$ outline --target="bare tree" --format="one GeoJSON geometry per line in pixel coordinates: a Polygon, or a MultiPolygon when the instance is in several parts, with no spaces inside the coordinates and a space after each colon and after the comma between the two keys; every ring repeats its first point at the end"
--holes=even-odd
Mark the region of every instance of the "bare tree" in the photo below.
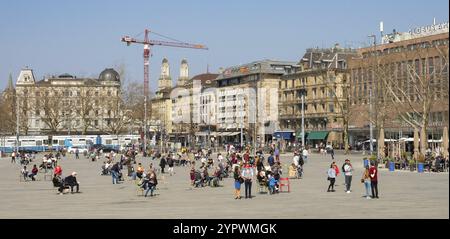
{"type": "Polygon", "coordinates": [[[41,96],[42,105],[41,107],[44,113],[41,117],[42,121],[46,124],[49,129],[51,133],[56,133],[59,128],[65,120],[62,113],[63,107],[63,97],[61,92],[55,91],[51,94],[45,93],[45,95],[41,96]]]}
{"type": "Polygon", "coordinates": [[[349,146],[349,121],[353,111],[350,111],[350,96],[351,82],[348,78],[348,75],[345,70],[335,69],[331,71],[329,70],[325,71],[326,74],[322,74],[322,76],[326,75],[327,79],[323,80],[325,87],[328,91],[331,98],[332,96],[334,106],[339,109],[334,113],[338,113],[336,118],[342,119],[343,139],[344,144],[345,154],[348,154],[350,149],[349,146]],[[341,73],[342,77],[335,77],[341,73]]]}
{"type": "Polygon", "coordinates": [[[5,92],[4,90],[2,97],[0,97],[0,132],[3,134],[12,135],[15,133],[16,127],[16,115],[15,96],[14,92],[11,92],[6,90],[5,92]]]}
{"type": "Polygon", "coordinates": [[[79,118],[81,119],[82,133],[83,135],[86,134],[89,128],[93,127],[93,118],[92,116],[94,108],[94,101],[95,103],[94,97],[90,89],[83,89],[80,93],[80,94],[77,98],[77,107],[75,110],[75,115],[79,118]]]}
{"type": "Polygon", "coordinates": [[[420,130],[420,152],[424,155],[427,148],[427,128],[429,124],[429,118],[431,110],[436,105],[441,103],[448,104],[448,47],[442,46],[430,45],[425,43],[418,49],[414,51],[405,51],[400,55],[404,59],[408,59],[396,65],[390,64],[384,64],[381,61],[377,64],[388,71],[402,77],[381,77],[389,93],[390,100],[397,109],[400,117],[412,127],[420,130]]]}
{"type": "Polygon", "coordinates": [[[106,124],[104,128],[105,131],[111,134],[118,135],[125,127],[125,126],[131,122],[130,111],[126,109],[124,102],[120,95],[115,95],[117,96],[112,96],[107,99],[104,103],[104,108],[106,111],[106,124]]]}

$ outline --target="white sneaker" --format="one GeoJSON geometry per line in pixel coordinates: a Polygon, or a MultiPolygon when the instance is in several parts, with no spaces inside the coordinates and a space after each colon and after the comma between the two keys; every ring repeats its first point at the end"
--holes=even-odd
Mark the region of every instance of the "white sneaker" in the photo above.
{"type": "Polygon", "coordinates": [[[371,197],[369,196],[367,196],[366,199],[371,199],[371,197]]]}
{"type": "Polygon", "coordinates": [[[349,191],[345,192],[348,193],[352,193],[349,191]]]}

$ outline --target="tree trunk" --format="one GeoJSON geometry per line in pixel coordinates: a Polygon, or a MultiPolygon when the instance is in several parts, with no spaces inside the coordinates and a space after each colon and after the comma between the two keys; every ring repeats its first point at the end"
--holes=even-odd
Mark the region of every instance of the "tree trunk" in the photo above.
{"type": "Polygon", "coordinates": [[[422,126],[421,128],[420,135],[420,151],[422,155],[425,155],[426,151],[428,147],[428,139],[426,131],[426,128],[422,126]]]}
{"type": "Polygon", "coordinates": [[[346,155],[349,154],[349,147],[348,130],[348,121],[347,117],[344,117],[344,122],[342,123],[344,123],[343,127],[344,125],[344,130],[343,134],[344,133],[343,137],[344,139],[344,143],[345,153],[346,155]]]}

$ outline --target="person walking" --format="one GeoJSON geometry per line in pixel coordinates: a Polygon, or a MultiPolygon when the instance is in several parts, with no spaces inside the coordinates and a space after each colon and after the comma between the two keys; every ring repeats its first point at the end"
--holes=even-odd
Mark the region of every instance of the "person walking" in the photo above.
{"type": "Polygon", "coordinates": [[[161,169],[161,173],[164,174],[164,169],[167,162],[164,156],[162,157],[161,158],[160,165],[161,169]]]}
{"type": "Polygon", "coordinates": [[[76,160],[77,159],[79,159],[79,151],[78,147],[75,151],[76,160]]]}
{"type": "Polygon", "coordinates": [[[245,189],[245,198],[252,198],[251,194],[252,180],[254,176],[253,169],[249,163],[245,164],[244,169],[242,175],[244,179],[245,189]]]}
{"type": "Polygon", "coordinates": [[[171,154],[168,158],[167,163],[169,167],[168,171],[170,175],[171,177],[173,173],[174,175],[174,161],[172,157],[172,156],[171,154]]]}
{"type": "Polygon", "coordinates": [[[305,147],[302,152],[302,156],[304,163],[307,163],[308,158],[309,154],[309,153],[306,147],[305,147]]]}
{"type": "Polygon", "coordinates": [[[14,150],[11,155],[11,163],[16,163],[16,153],[14,150]]]}
{"type": "Polygon", "coordinates": [[[240,171],[239,167],[235,167],[234,170],[234,179],[235,195],[235,199],[241,199],[240,193],[241,185],[244,181],[240,173],[240,171]]]}
{"type": "Polygon", "coordinates": [[[334,155],[335,155],[333,147],[331,146],[330,152],[332,160],[334,160],[334,155]]]}
{"type": "Polygon", "coordinates": [[[346,193],[351,193],[350,189],[351,187],[352,176],[353,168],[351,164],[349,159],[347,159],[346,158],[345,163],[343,166],[344,175],[345,177],[346,193]]]}
{"type": "Polygon", "coordinates": [[[378,171],[376,167],[374,162],[370,162],[371,166],[369,170],[369,175],[371,183],[372,198],[377,198],[378,200],[378,186],[377,188],[378,182],[377,175],[378,171]]]}
{"type": "Polygon", "coordinates": [[[365,196],[368,200],[369,199],[371,198],[370,194],[371,188],[371,182],[369,170],[369,166],[367,165],[366,164],[364,172],[362,176],[361,182],[364,183],[366,194],[365,192],[365,196]]]}
{"type": "Polygon", "coordinates": [[[335,163],[333,162],[330,166],[330,167],[327,172],[328,178],[328,179],[330,182],[327,192],[335,192],[334,187],[334,185],[336,177],[336,172],[334,166],[335,168],[335,163]]]}
{"type": "Polygon", "coordinates": [[[118,162],[114,164],[110,170],[111,171],[112,179],[112,183],[115,184],[119,184],[118,180],[119,178],[120,169],[119,166],[119,162],[118,162]]]}

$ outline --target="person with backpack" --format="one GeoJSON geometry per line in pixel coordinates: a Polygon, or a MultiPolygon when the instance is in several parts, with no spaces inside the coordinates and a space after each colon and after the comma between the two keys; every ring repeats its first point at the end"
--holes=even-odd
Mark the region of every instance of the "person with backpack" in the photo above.
{"type": "Polygon", "coordinates": [[[351,193],[350,189],[351,187],[352,176],[353,168],[351,164],[349,159],[346,159],[344,165],[342,167],[343,173],[344,171],[345,181],[346,189],[346,193],[351,193]]]}

